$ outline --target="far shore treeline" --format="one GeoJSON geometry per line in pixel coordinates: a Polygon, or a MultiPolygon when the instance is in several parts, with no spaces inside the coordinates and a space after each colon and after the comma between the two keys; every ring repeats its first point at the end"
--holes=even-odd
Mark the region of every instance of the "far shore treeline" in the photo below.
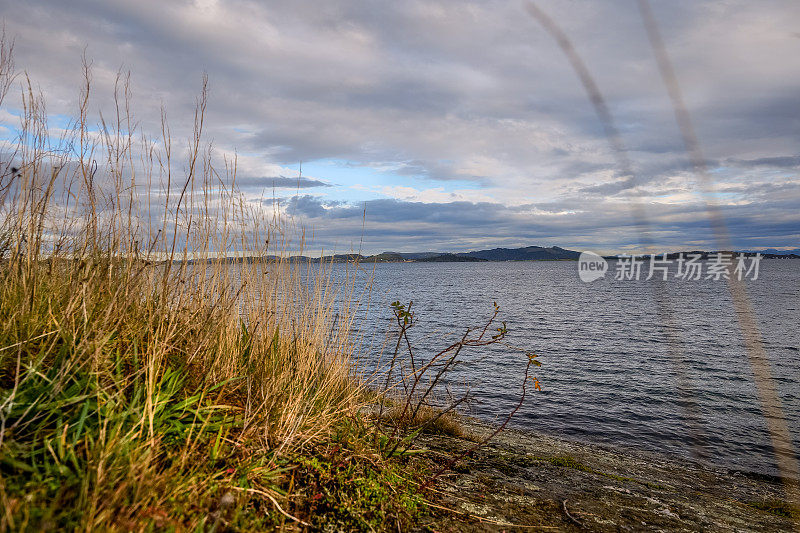
{"type": "MultiPolygon", "coordinates": [[[[314,263],[324,262],[343,263],[347,262],[368,263],[440,262],[495,262],[518,261],[577,261],[581,252],[566,249],[555,246],[551,247],[529,246],[520,248],[498,248],[460,253],[440,252],[394,252],[388,251],[373,255],[365,255],[357,253],[325,255],[318,257],[295,255],[289,258],[294,261],[314,263]]],[[[740,251],[728,253],[741,253],[747,256],[752,256],[759,252],[764,259],[800,259],[800,250],[792,250],[782,251],[771,249],[767,251],[740,251]]],[[[200,262],[224,260],[231,263],[279,260],[278,256],[244,256],[200,260],[200,262]]],[[[699,254],[703,260],[720,252],[695,250],[685,252],[672,252],[667,254],[668,260],[675,260],[682,253],[686,255],[699,254]]],[[[606,255],[606,259],[617,259],[618,255],[606,255]]]]}

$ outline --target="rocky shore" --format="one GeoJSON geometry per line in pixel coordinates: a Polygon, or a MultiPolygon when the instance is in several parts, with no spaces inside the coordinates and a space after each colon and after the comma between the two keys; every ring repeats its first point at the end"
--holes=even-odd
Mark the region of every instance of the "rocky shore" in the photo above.
{"type": "MultiPolygon", "coordinates": [[[[446,476],[437,486],[438,500],[429,521],[421,526],[421,530],[434,531],[796,531],[797,524],[787,503],[779,479],[733,471],[697,462],[635,450],[588,444],[514,430],[507,430],[498,435],[493,441],[457,463],[454,472],[446,476]]],[[[474,441],[488,435],[492,428],[472,420],[463,422],[467,438],[428,435],[421,440],[433,462],[442,463],[475,445],[474,441]]]]}

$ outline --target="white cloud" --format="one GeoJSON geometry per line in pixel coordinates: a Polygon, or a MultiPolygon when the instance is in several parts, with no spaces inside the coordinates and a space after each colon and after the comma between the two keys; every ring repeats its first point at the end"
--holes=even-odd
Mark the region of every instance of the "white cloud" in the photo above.
{"type": "Polygon", "coordinates": [[[380,188],[380,191],[384,196],[410,202],[433,203],[462,202],[496,202],[496,199],[480,190],[466,189],[459,189],[448,192],[442,187],[423,189],[417,189],[413,187],[403,186],[385,186],[380,188]]]}

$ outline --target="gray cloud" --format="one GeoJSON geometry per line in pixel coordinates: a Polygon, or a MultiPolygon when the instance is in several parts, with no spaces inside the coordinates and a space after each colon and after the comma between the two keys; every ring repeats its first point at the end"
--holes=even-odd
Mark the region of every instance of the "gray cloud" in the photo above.
{"type": "MultiPolygon", "coordinates": [[[[359,167],[390,168],[394,186],[436,187],[464,181],[491,194],[496,201],[443,204],[369,200],[368,215],[385,235],[413,235],[390,225],[402,222],[422,237],[468,246],[494,239],[530,244],[527,239],[554,239],[553,244],[579,243],[591,237],[615,247],[635,242],[622,200],[636,197],[647,204],[666,241],[692,240],[688,226],[704,227],[704,212],[692,195],[696,186],[634,2],[626,0],[604,2],[543,0],[539,2],[566,31],[596,77],[627,145],[636,171],[635,182],[618,175],[607,142],[580,85],[561,51],[516,2],[425,0],[403,2],[199,0],[169,3],[153,0],[0,1],[8,33],[16,37],[17,61],[45,91],[52,114],[75,114],[83,49],[93,61],[93,81],[98,91],[91,111],[108,107],[117,68],[131,69],[136,118],[147,133],[158,133],[161,104],[167,107],[174,136],[179,139],[191,134],[192,110],[204,71],[210,76],[207,135],[222,150],[240,149],[258,160],[282,166],[330,158],[359,167]],[[605,220],[605,232],[592,231],[590,220],[605,220]],[[668,216],[679,213],[687,219],[676,226],[668,216]]],[[[771,246],[796,246],[799,238],[778,221],[790,220],[797,209],[800,71],[796,33],[800,4],[792,0],[762,2],[681,0],[653,5],[704,150],[715,173],[732,229],[753,237],[756,228],[771,246]]],[[[337,203],[323,198],[293,200],[292,213],[329,224],[318,232],[331,242],[351,238],[364,209],[343,200],[349,191],[316,178],[274,178],[252,169],[237,181],[245,191],[317,187],[320,194],[336,193],[337,203]]]]}
{"type": "MultiPolygon", "coordinates": [[[[340,228],[347,227],[354,239],[361,240],[366,250],[379,250],[387,247],[400,251],[414,251],[431,249],[455,251],[500,245],[507,246],[524,246],[534,242],[553,245],[567,245],[575,248],[599,246],[615,249],[620,241],[636,245],[642,237],[633,220],[627,203],[599,200],[588,206],[586,201],[577,197],[558,201],[510,207],[495,203],[450,202],[433,204],[395,200],[374,200],[357,205],[338,202],[328,203],[316,197],[304,195],[284,199],[290,214],[309,221],[316,229],[317,237],[329,247],[341,244],[340,228]]],[[[765,202],[723,207],[723,212],[733,236],[733,245],[742,249],[765,245],[765,236],[795,242],[799,236],[800,216],[794,207],[800,202],[800,185],[775,191],[765,202]]],[[[652,213],[653,237],[664,250],[679,250],[691,243],[697,246],[716,247],[708,218],[707,206],[701,201],[677,205],[651,202],[645,207],[652,213]]]]}
{"type": "Polygon", "coordinates": [[[777,156],[773,157],[766,157],[754,159],[740,160],[742,159],[732,159],[725,162],[736,166],[752,168],[753,167],[769,167],[791,169],[800,167],[800,156],[777,156]]]}

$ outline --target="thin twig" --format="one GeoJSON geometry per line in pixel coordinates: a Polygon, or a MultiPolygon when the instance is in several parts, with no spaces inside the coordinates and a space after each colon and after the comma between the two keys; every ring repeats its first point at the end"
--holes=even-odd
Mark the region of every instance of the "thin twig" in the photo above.
{"type": "Polygon", "coordinates": [[[311,527],[312,525],[284,511],[275,498],[267,492],[256,489],[250,488],[243,488],[234,486],[230,488],[245,492],[256,494],[267,497],[274,505],[278,511],[286,517],[307,527],[311,527]]]}
{"type": "Polygon", "coordinates": [[[577,519],[571,515],[567,507],[567,500],[563,500],[562,503],[562,507],[565,514],[570,521],[571,522],[577,526],[582,528],[585,527],[582,522],[577,519]]]}

